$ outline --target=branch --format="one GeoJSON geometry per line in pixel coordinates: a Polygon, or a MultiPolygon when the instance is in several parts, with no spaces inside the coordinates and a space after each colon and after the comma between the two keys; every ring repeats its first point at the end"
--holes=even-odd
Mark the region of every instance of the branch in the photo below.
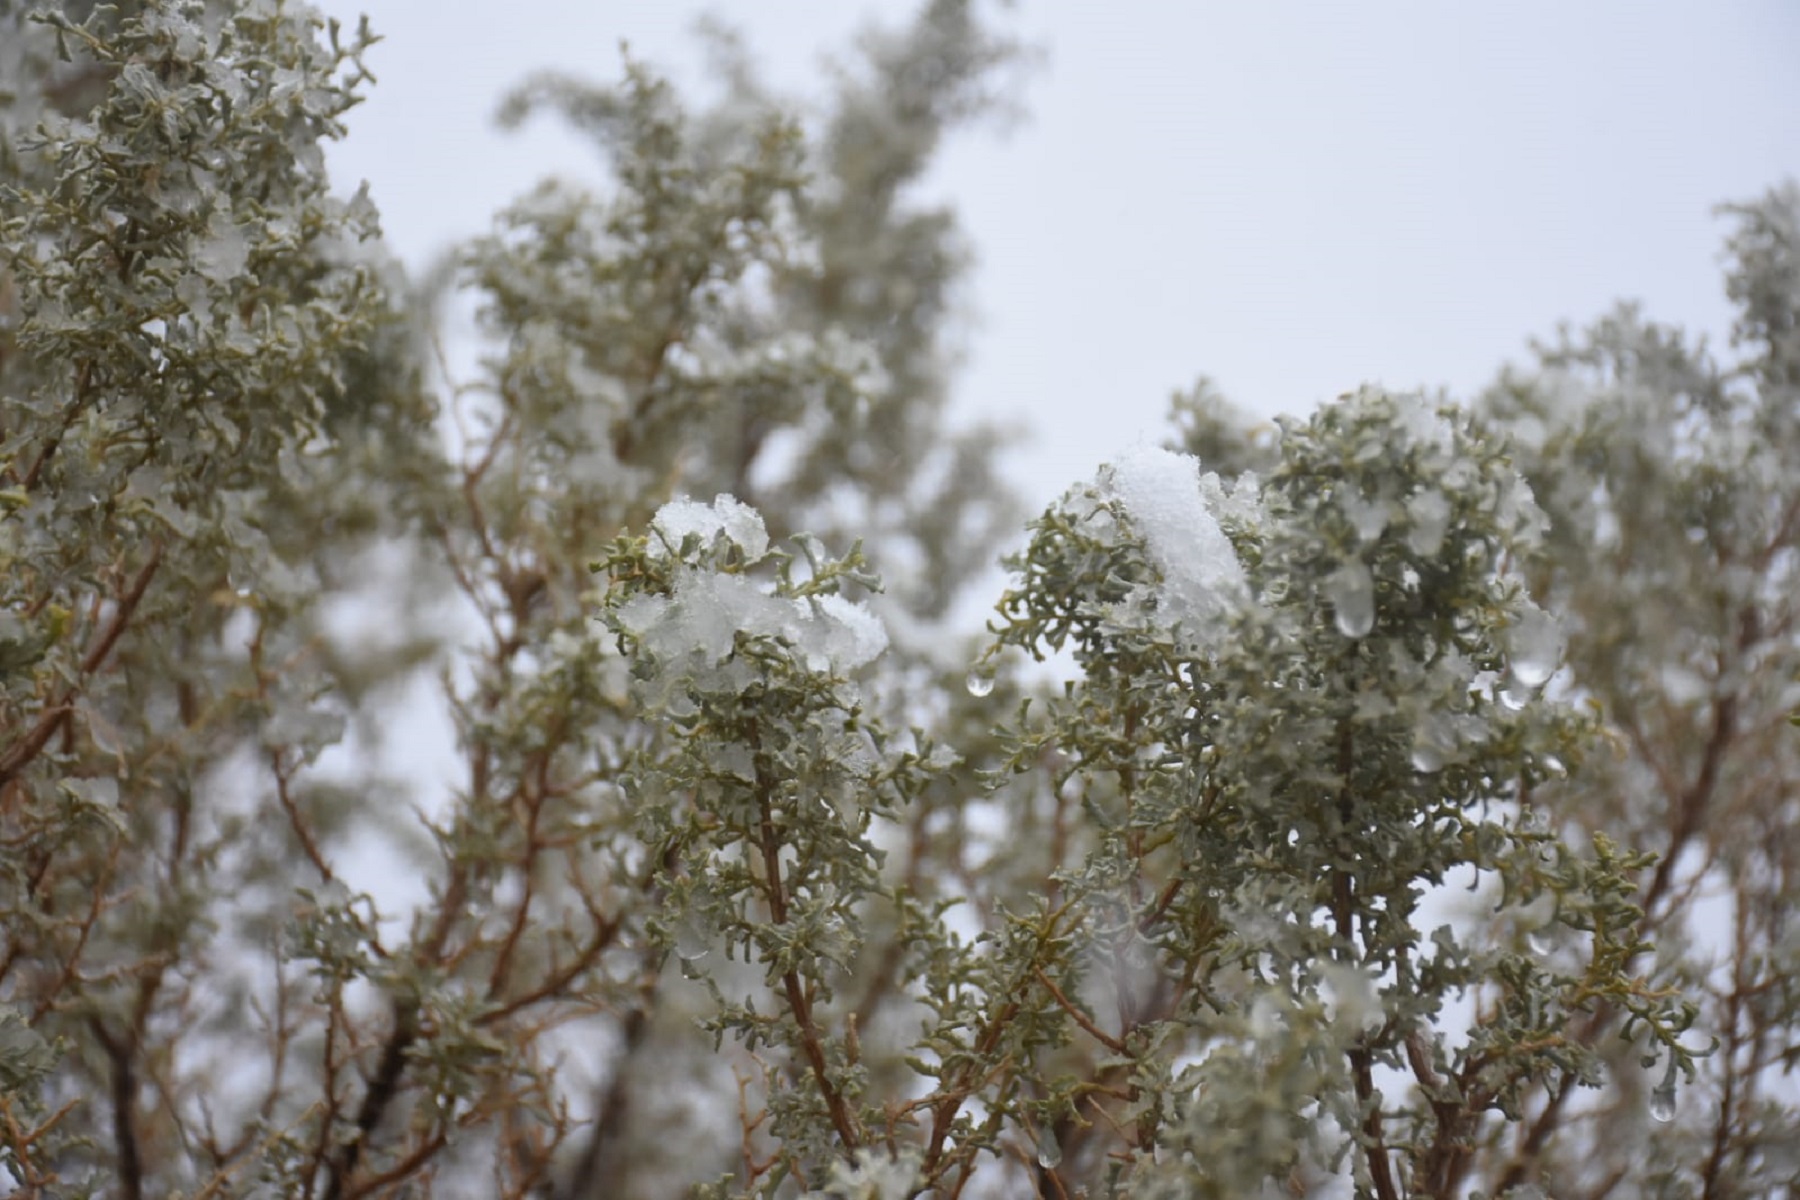
{"type": "Polygon", "coordinates": [[[364,1148],[398,1091],[406,1065],[406,1054],[418,1036],[416,1004],[397,999],[393,1004],[394,1027],[385,1046],[375,1075],[370,1081],[355,1121],[355,1130],[330,1164],[325,1200],[343,1200],[362,1191],[347,1191],[350,1180],[358,1165],[364,1148]]]}
{"type": "MultiPolygon", "coordinates": [[[[1378,1200],[1400,1200],[1385,1142],[1382,1115],[1372,1076],[1373,1057],[1364,1034],[1347,1052],[1359,1104],[1365,1111],[1362,1129],[1367,1140],[1366,1153],[1371,1177],[1378,1200]]],[[[1333,867],[1333,910],[1337,935],[1348,951],[1355,946],[1356,899],[1352,874],[1344,867],[1333,867]]],[[[1339,816],[1344,828],[1349,829],[1355,814],[1351,782],[1355,763],[1352,725],[1346,720],[1339,727],[1337,770],[1342,783],[1338,798],[1339,816]]]]}
{"type": "MultiPolygon", "coordinates": [[[[79,666],[80,674],[85,677],[98,669],[127,628],[161,562],[163,551],[162,543],[152,542],[149,556],[124,594],[119,597],[112,617],[85,654],[79,666]]],[[[79,682],[67,686],[58,699],[45,707],[31,729],[0,755],[0,788],[12,781],[43,749],[71,712],[81,686],[79,682]]]]}
{"type": "Polygon", "coordinates": [[[135,1050],[128,1039],[114,1038],[99,1018],[90,1019],[90,1027],[111,1065],[112,1071],[110,1097],[114,1139],[117,1150],[118,1180],[124,1200],[143,1200],[143,1167],[135,1117],[135,1101],[138,1085],[132,1060],[135,1050]]]}
{"type": "MultiPolygon", "coordinates": [[[[861,1139],[856,1122],[842,1094],[830,1076],[821,1037],[813,1016],[811,1002],[802,984],[798,970],[790,968],[782,976],[783,992],[800,1031],[800,1047],[824,1099],[837,1135],[848,1152],[860,1147],[861,1139]]],[[[760,848],[768,880],[770,911],[773,922],[779,926],[787,924],[787,899],[783,888],[779,856],[780,846],[767,787],[762,786],[761,766],[759,762],[760,848]]]]}
{"type": "Polygon", "coordinates": [[[1070,1017],[1081,1027],[1114,1054],[1123,1054],[1127,1051],[1124,1042],[1103,1031],[1076,1005],[1069,999],[1041,967],[1033,966],[1035,976],[1070,1017]]]}

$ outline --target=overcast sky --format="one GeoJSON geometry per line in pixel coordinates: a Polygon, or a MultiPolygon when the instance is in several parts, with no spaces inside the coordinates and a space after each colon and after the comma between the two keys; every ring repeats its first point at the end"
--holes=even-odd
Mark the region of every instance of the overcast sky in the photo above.
{"type": "MultiPolygon", "coordinates": [[[[1209,373],[1233,399],[1259,412],[1300,411],[1365,381],[1446,387],[1466,397],[1564,317],[1585,322],[1622,297],[1639,299],[1653,317],[1723,336],[1730,320],[1720,284],[1718,201],[1747,198],[1800,171],[1800,6],[1790,0],[1344,4],[1030,0],[996,17],[1043,52],[1021,93],[1028,116],[1005,137],[978,130],[951,144],[927,191],[956,205],[978,254],[957,415],[1021,423],[1032,435],[1013,472],[1034,507],[1142,435],[1158,435],[1169,392],[1209,373]]],[[[331,162],[341,188],[369,179],[392,244],[416,266],[458,238],[482,231],[495,210],[547,173],[599,178],[587,150],[546,120],[517,135],[497,132],[491,118],[501,92],[532,69],[549,66],[613,78],[620,41],[689,85],[699,82],[692,21],[708,11],[739,27],[781,89],[816,95],[821,60],[870,19],[903,20],[913,5],[789,0],[585,0],[510,0],[505,6],[450,8],[438,0],[327,0],[326,11],[350,22],[362,11],[387,39],[368,60],[380,80],[331,162]]]]}

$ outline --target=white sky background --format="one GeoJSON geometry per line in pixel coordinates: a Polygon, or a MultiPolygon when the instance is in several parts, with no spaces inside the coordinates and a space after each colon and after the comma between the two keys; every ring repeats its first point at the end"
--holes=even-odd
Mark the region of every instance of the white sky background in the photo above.
{"type": "MultiPolygon", "coordinates": [[[[1031,0],[993,15],[1044,54],[1021,91],[1026,118],[1004,136],[979,128],[950,144],[925,193],[955,205],[977,252],[956,417],[1020,424],[1031,436],[1012,471],[1033,510],[1142,435],[1160,436],[1168,394],[1204,372],[1254,412],[1303,411],[1366,380],[1470,395],[1563,318],[1585,323],[1620,298],[1641,299],[1651,317],[1724,336],[1729,320],[1717,258],[1726,226],[1710,210],[1800,173],[1800,6],[1788,0],[1338,4],[1031,0]]],[[[547,173],[599,179],[592,152],[548,118],[506,135],[491,120],[501,93],[543,66],[615,79],[621,38],[688,89],[704,85],[692,21],[707,11],[738,27],[779,89],[817,96],[822,54],[840,51],[867,20],[904,21],[914,4],[796,0],[522,0],[454,8],[436,0],[325,0],[324,8],[350,25],[361,11],[387,39],[368,58],[379,82],[330,160],[342,191],[369,179],[391,243],[416,268],[453,241],[485,230],[492,213],[547,173]]]]}

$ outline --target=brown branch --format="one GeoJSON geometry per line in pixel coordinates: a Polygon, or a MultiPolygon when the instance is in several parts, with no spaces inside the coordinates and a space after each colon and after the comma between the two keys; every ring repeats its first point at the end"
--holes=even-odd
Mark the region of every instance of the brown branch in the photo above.
{"type": "Polygon", "coordinates": [[[1087,1014],[1071,1001],[1041,967],[1033,966],[1034,975],[1069,1016],[1081,1027],[1114,1054],[1122,1054],[1127,1051],[1124,1042],[1100,1029],[1087,1014]]]}
{"type": "MultiPolygon", "coordinates": [[[[834,1128],[845,1150],[852,1152],[860,1146],[862,1141],[856,1122],[842,1093],[831,1078],[821,1035],[814,1019],[810,997],[803,985],[797,969],[790,969],[782,975],[783,992],[800,1032],[800,1048],[824,1100],[834,1128]]],[[[785,925],[788,919],[787,901],[779,859],[780,844],[769,796],[773,786],[763,776],[761,761],[757,765],[760,820],[759,841],[767,883],[771,918],[776,925],[785,925]]]]}
{"type": "Polygon", "coordinates": [[[1478,1095],[1473,1090],[1461,1093],[1461,1103],[1443,1098],[1443,1080],[1432,1066],[1423,1035],[1416,1030],[1405,1035],[1404,1045],[1409,1066],[1431,1107],[1437,1130],[1420,1163],[1419,1171],[1425,1195],[1450,1200],[1467,1169],[1472,1151],[1467,1139],[1471,1124],[1480,1110],[1480,1100],[1471,1105],[1469,1097],[1478,1095]]]}
{"type": "Polygon", "coordinates": [[[1736,695],[1728,695],[1715,700],[1712,723],[1695,780],[1678,795],[1672,795],[1674,822],[1670,830],[1670,841],[1659,860],[1642,902],[1646,922],[1652,920],[1655,906],[1671,883],[1676,862],[1687,843],[1700,829],[1714,793],[1726,753],[1735,737],[1736,695]]]}
{"type": "Polygon", "coordinates": [[[106,907],[108,889],[124,848],[123,842],[115,842],[109,852],[105,867],[99,878],[92,881],[87,912],[77,929],[75,944],[65,958],[54,983],[43,991],[33,1013],[33,1022],[40,1019],[56,1006],[64,991],[76,977],[82,956],[101,915],[106,907]]]}
{"type": "Polygon", "coordinates": [[[92,361],[84,359],[77,368],[74,384],[75,401],[68,406],[59,425],[47,438],[43,446],[24,476],[19,479],[20,489],[29,491],[36,485],[44,469],[57,449],[62,438],[86,406],[88,391],[92,373],[92,361]]]}
{"type": "Polygon", "coordinates": [[[928,1108],[932,1114],[932,1127],[921,1171],[921,1178],[933,1182],[943,1169],[944,1145],[956,1114],[965,1100],[984,1080],[976,1075],[976,1064],[994,1051],[1004,1031],[1020,1010],[1021,1004],[1015,993],[1015,998],[1008,1001],[985,1026],[976,1042],[971,1062],[965,1066],[956,1081],[939,1095],[917,1102],[918,1106],[928,1108]]]}
{"type": "Polygon", "coordinates": [[[355,1120],[354,1131],[329,1166],[325,1200],[343,1200],[363,1193],[363,1187],[351,1189],[351,1179],[359,1164],[363,1150],[398,1092],[405,1069],[407,1052],[419,1035],[417,1003],[396,999],[393,1005],[393,1028],[383,1049],[376,1072],[369,1082],[355,1120]]]}
{"type": "Polygon", "coordinates": [[[1731,1144],[1731,1134],[1739,1101],[1737,1091],[1739,1080],[1736,1065],[1742,1043],[1743,1008],[1748,982],[1745,976],[1746,960],[1753,951],[1750,935],[1748,906],[1740,898],[1736,906],[1732,988],[1726,1002],[1727,1010],[1724,1026],[1725,1042],[1720,1059],[1723,1068],[1722,1088],[1710,1151],[1701,1172],[1702,1200],[1713,1200],[1719,1193],[1725,1161],[1731,1144]]]}
{"type": "Polygon", "coordinates": [[[268,750],[268,757],[276,782],[277,799],[289,821],[290,826],[308,859],[326,883],[336,878],[316,839],[308,828],[291,791],[291,773],[287,767],[278,748],[268,750]]]}
{"type": "MultiPolygon", "coordinates": [[[[621,1046],[612,1075],[602,1095],[580,1162],[569,1177],[568,1186],[557,1194],[568,1200],[615,1195],[622,1189],[617,1151],[623,1144],[634,1082],[631,1068],[646,1041],[650,1025],[650,1013],[659,978],[654,970],[647,965],[639,1001],[626,1016],[621,1031],[621,1046]]],[[[646,957],[657,952],[646,946],[646,957]]]]}
{"type": "Polygon", "coordinates": [[[119,1186],[124,1200],[143,1200],[143,1165],[135,1111],[138,1084],[133,1061],[136,1049],[130,1036],[115,1038],[97,1016],[88,1023],[111,1066],[111,1084],[109,1092],[119,1186]]]}
{"type": "Polygon", "coordinates": [[[448,1134],[440,1130],[421,1142],[409,1153],[388,1169],[367,1178],[345,1195],[351,1199],[369,1195],[389,1185],[405,1179],[417,1172],[423,1164],[444,1149],[448,1142],[448,1134]]]}
{"type": "MultiPolygon", "coordinates": [[[[128,626],[162,560],[163,548],[160,541],[154,541],[145,562],[125,592],[118,599],[112,617],[82,658],[79,669],[82,676],[91,675],[104,661],[128,626]]],[[[45,708],[31,729],[0,755],[0,788],[10,783],[44,748],[73,710],[74,703],[82,685],[77,681],[65,688],[59,698],[45,708]]]]}
{"type": "MultiPolygon", "coordinates": [[[[544,847],[538,835],[544,796],[541,776],[546,767],[540,766],[540,785],[526,801],[527,815],[524,846],[520,854],[521,894],[514,908],[513,918],[495,956],[488,980],[488,993],[491,998],[501,995],[507,987],[515,954],[528,926],[530,910],[536,898],[535,873],[530,867],[544,847]]],[[[547,765],[549,755],[546,751],[539,760],[547,765]]],[[[554,745],[557,739],[553,737],[549,742],[554,745]]]]}
{"type": "Polygon", "coordinates": [[[54,1170],[46,1173],[39,1169],[33,1147],[71,1112],[84,1102],[79,1099],[69,1100],[30,1130],[20,1127],[12,1096],[0,1095],[0,1142],[11,1151],[13,1165],[20,1174],[18,1182],[26,1190],[21,1194],[30,1198],[47,1195],[46,1186],[56,1181],[54,1170]]]}
{"type": "MultiPolygon", "coordinates": [[[[1376,1196],[1381,1200],[1399,1200],[1399,1193],[1388,1157],[1379,1099],[1373,1084],[1373,1057],[1364,1034],[1347,1052],[1359,1105],[1365,1110],[1362,1129],[1366,1142],[1366,1155],[1376,1196]]],[[[1345,866],[1333,866],[1332,871],[1333,911],[1337,936],[1344,945],[1346,954],[1355,947],[1356,899],[1353,876],[1345,866]]],[[[1354,819],[1354,799],[1352,781],[1355,762],[1352,724],[1345,720],[1339,727],[1337,770],[1341,783],[1338,798],[1338,815],[1343,829],[1348,831],[1354,819]]]]}

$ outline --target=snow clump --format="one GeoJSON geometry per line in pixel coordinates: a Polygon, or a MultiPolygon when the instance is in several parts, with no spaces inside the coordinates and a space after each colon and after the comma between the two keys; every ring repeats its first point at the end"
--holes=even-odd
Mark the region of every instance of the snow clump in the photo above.
{"type": "Polygon", "coordinates": [[[1210,472],[1203,482],[1196,457],[1153,446],[1138,446],[1118,457],[1102,475],[1103,486],[1122,503],[1129,520],[1142,536],[1150,558],[1163,576],[1163,587],[1155,597],[1158,610],[1201,651],[1215,649],[1227,633],[1230,615],[1249,602],[1250,590],[1237,554],[1205,500],[1219,485],[1210,472]]]}
{"type": "MultiPolygon", "coordinates": [[[[869,663],[886,649],[889,637],[880,619],[864,605],[833,594],[801,599],[772,595],[752,577],[685,565],[678,568],[670,595],[637,595],[616,610],[618,625],[656,658],[668,662],[696,655],[707,668],[717,667],[732,654],[737,633],[786,641],[810,672],[843,674],[869,663]]],[[[688,534],[697,534],[705,543],[724,535],[751,563],[768,555],[769,538],[759,513],[731,497],[723,494],[710,505],[684,500],[671,502],[659,510],[651,524],[665,545],[651,548],[660,557],[677,552],[688,534]]]]}
{"type": "Polygon", "coordinates": [[[710,543],[721,534],[740,548],[747,559],[753,561],[763,558],[769,550],[769,538],[763,520],[757,511],[728,494],[721,494],[709,505],[685,499],[666,503],[656,514],[651,525],[661,540],[660,544],[652,542],[651,553],[659,557],[678,552],[688,534],[698,535],[704,543],[710,543]]]}

